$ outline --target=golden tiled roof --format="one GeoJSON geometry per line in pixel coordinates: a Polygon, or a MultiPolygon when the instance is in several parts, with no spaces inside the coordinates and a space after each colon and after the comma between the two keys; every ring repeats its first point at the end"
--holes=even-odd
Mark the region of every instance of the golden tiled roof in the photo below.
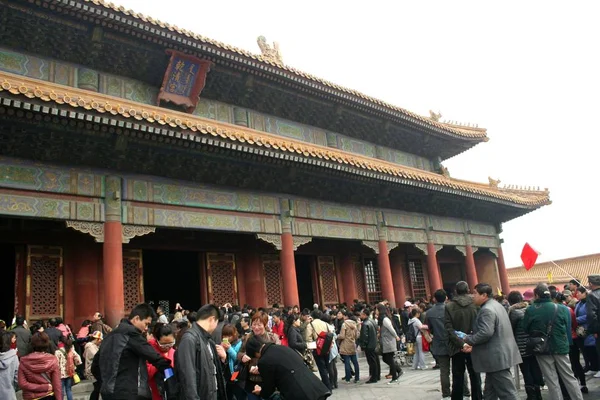
{"type": "Polygon", "coordinates": [[[248,144],[325,160],[416,182],[437,186],[438,190],[445,191],[449,189],[475,194],[503,201],[530,209],[534,209],[551,203],[548,190],[508,190],[495,186],[455,179],[438,174],[336,149],[305,142],[236,125],[229,124],[163,108],[139,103],[125,99],[48,82],[0,71],[0,92],[6,91],[14,95],[40,99],[44,101],[114,115],[133,120],[143,120],[152,124],[165,125],[200,135],[209,135],[248,144]]]}
{"type": "MultiPolygon", "coordinates": [[[[553,283],[566,283],[572,279],[569,275],[562,271],[550,262],[544,262],[534,265],[528,272],[524,267],[512,268],[507,269],[508,278],[510,286],[527,285],[537,284],[541,282],[548,283],[548,272],[552,272],[553,283]]],[[[600,253],[553,261],[558,265],[574,277],[578,279],[584,285],[588,286],[588,275],[595,274],[600,274],[600,253]]]]}
{"type": "MultiPolygon", "coordinates": [[[[445,133],[457,137],[482,141],[488,141],[487,132],[484,128],[468,129],[457,127],[442,122],[438,122],[405,109],[364,94],[358,91],[347,88],[275,61],[239,48],[211,39],[193,32],[136,12],[103,0],[79,0],[75,3],[92,3],[97,6],[106,8],[122,15],[131,17],[183,36],[214,47],[218,49],[236,54],[266,65],[288,72],[298,77],[303,78],[365,101],[371,106],[383,108],[389,112],[395,112],[413,118],[423,125],[440,129],[445,133]]],[[[59,0],[53,1],[59,3],[59,0]]]]}

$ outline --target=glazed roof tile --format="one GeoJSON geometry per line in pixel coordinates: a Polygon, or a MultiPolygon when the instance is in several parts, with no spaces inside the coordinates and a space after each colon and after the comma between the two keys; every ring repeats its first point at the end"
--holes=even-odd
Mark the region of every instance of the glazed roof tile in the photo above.
{"type": "MultiPolygon", "coordinates": [[[[544,262],[534,265],[528,272],[524,267],[512,268],[507,269],[508,278],[510,286],[527,285],[536,284],[541,282],[548,283],[548,272],[552,271],[553,283],[560,283],[564,284],[572,279],[569,275],[562,271],[550,262],[544,262]]],[[[558,260],[554,262],[577,279],[584,285],[588,286],[588,275],[600,273],[600,253],[558,260]]]]}
{"type": "Polygon", "coordinates": [[[287,72],[295,76],[295,80],[299,77],[345,94],[355,97],[364,101],[371,107],[382,108],[389,113],[411,118],[424,127],[435,128],[442,133],[454,137],[479,141],[488,141],[487,132],[484,128],[473,129],[457,127],[442,122],[438,122],[405,109],[367,95],[355,90],[344,87],[281,63],[278,63],[243,49],[217,41],[193,32],[128,9],[123,6],[102,0],[52,0],[56,3],[75,3],[74,8],[81,9],[83,4],[87,5],[91,4],[111,10],[124,16],[128,16],[163,29],[167,29],[180,35],[214,47],[220,50],[233,53],[251,60],[255,61],[264,66],[270,66],[287,72]]]}
{"type": "Polygon", "coordinates": [[[236,125],[229,124],[163,108],[139,103],[125,99],[48,82],[0,71],[0,92],[5,91],[18,96],[41,99],[43,101],[109,114],[138,121],[143,120],[153,124],[168,126],[201,135],[209,135],[252,145],[330,161],[409,180],[431,184],[437,186],[439,190],[451,189],[479,195],[511,203],[525,208],[534,209],[551,203],[548,191],[504,189],[489,185],[450,178],[436,173],[400,165],[378,159],[288,138],[236,125]]]}

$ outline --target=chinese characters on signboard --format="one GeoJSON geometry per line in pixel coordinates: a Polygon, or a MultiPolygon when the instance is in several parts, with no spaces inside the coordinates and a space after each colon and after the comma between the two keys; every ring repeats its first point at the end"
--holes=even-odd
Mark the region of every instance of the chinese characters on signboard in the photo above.
{"type": "Polygon", "coordinates": [[[158,104],[165,102],[170,102],[183,108],[183,110],[189,113],[193,112],[198,101],[200,93],[204,87],[207,74],[210,68],[211,62],[202,59],[172,50],[166,52],[171,55],[171,58],[164,77],[162,86],[158,96],[158,104]]]}

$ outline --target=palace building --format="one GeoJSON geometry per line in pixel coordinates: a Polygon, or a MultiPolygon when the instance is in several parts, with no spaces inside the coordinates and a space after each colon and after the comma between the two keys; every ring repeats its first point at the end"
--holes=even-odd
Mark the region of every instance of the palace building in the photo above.
{"type": "Polygon", "coordinates": [[[193,309],[207,302],[264,305],[276,303],[305,307],[318,304],[386,299],[399,306],[409,297],[424,297],[464,279],[472,286],[482,280],[507,292],[509,287],[500,240],[501,224],[550,203],[548,190],[499,186],[499,182],[478,183],[452,178],[441,162],[489,139],[484,128],[440,121],[437,114],[424,117],[285,65],[276,46],[259,37],[259,56],[99,0],[0,0],[0,260],[4,273],[0,282],[0,318],[10,320],[15,312],[34,320],[60,315],[76,325],[99,309],[113,325],[137,302],[149,301],[193,309]]]}

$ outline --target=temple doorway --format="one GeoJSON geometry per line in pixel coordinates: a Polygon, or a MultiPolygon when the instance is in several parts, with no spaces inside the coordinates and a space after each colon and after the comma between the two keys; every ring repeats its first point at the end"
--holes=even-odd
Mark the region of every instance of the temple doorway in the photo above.
{"type": "Polygon", "coordinates": [[[298,287],[298,291],[300,304],[299,305],[301,309],[307,308],[312,311],[314,301],[314,292],[312,280],[312,272],[311,274],[313,256],[307,255],[295,255],[296,275],[298,287]]]}
{"type": "Polygon", "coordinates": [[[201,307],[200,276],[200,256],[199,252],[181,251],[143,250],[144,297],[146,302],[153,305],[155,309],[160,305],[165,306],[170,314],[174,314],[176,304],[180,303],[183,308],[192,311],[197,311],[201,307]]]}
{"type": "Polygon", "coordinates": [[[450,298],[452,298],[454,294],[454,290],[457,282],[465,280],[465,277],[463,271],[462,264],[458,263],[439,263],[440,267],[444,289],[447,293],[450,298]]]}
{"type": "Polygon", "coordinates": [[[0,279],[0,319],[4,320],[9,327],[14,316],[15,294],[15,278],[16,268],[15,249],[14,245],[0,244],[0,265],[2,268],[3,272],[0,279]]]}

